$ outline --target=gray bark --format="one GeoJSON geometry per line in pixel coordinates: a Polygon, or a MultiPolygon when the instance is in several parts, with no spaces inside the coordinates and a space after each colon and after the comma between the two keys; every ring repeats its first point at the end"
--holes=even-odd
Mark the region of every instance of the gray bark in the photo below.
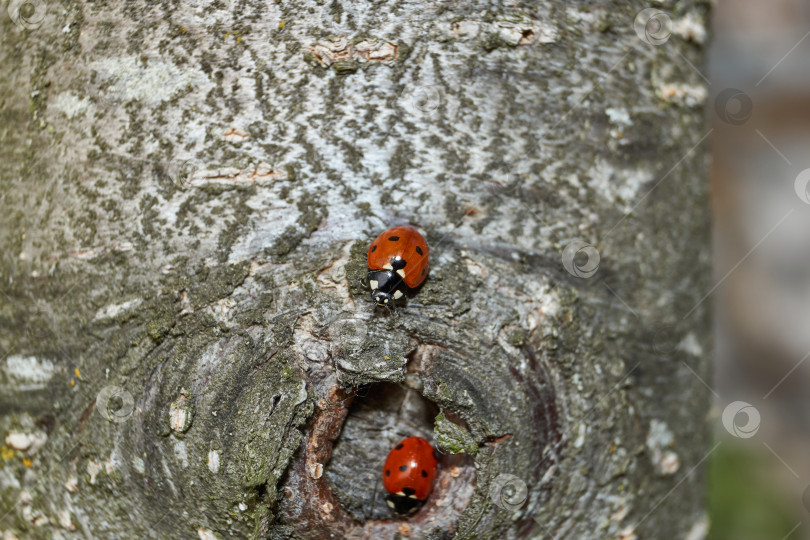
{"type": "Polygon", "coordinates": [[[708,351],[708,215],[703,80],[699,72],[708,6],[699,1],[664,2],[674,33],[658,47],[638,39],[632,24],[643,3],[542,1],[514,3],[178,1],[64,2],[32,3],[2,18],[2,230],[0,417],[0,531],[19,538],[341,538],[700,538],[705,527],[703,466],[708,447],[708,351]],[[393,314],[375,311],[362,284],[366,246],[381,230],[402,222],[420,226],[432,248],[428,282],[393,314]],[[380,465],[395,438],[410,433],[434,434],[444,455],[435,492],[419,514],[393,521],[381,503],[380,465]],[[566,247],[591,243],[564,266],[566,247]]]}

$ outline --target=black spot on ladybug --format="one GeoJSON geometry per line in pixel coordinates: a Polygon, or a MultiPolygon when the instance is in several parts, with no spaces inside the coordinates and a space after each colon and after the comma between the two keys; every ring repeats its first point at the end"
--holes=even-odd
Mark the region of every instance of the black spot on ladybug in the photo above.
{"type": "Polygon", "coordinates": [[[418,246],[416,246],[415,250],[419,255],[423,255],[423,253],[422,249],[418,246]]]}
{"type": "Polygon", "coordinates": [[[421,274],[421,276],[424,276],[425,274],[425,269],[422,269],[421,274]]]}
{"type": "Polygon", "coordinates": [[[408,487],[404,488],[403,487],[402,492],[407,496],[413,495],[415,494],[415,490],[411,488],[406,488],[408,487]]]}
{"type": "Polygon", "coordinates": [[[400,239],[399,236],[392,236],[387,239],[390,241],[396,242],[400,239]]]}
{"type": "Polygon", "coordinates": [[[428,475],[427,471],[423,469],[421,472],[422,477],[428,477],[428,475]]]}
{"type": "Polygon", "coordinates": [[[371,249],[371,252],[373,252],[377,249],[377,245],[373,245],[371,249]]]}
{"type": "Polygon", "coordinates": [[[391,472],[390,469],[385,471],[386,476],[390,476],[391,472]]]}
{"type": "Polygon", "coordinates": [[[400,450],[402,449],[404,445],[402,443],[398,444],[395,448],[396,450],[400,450]]]}
{"type": "Polygon", "coordinates": [[[403,268],[407,265],[407,261],[398,256],[396,257],[392,257],[391,260],[391,265],[393,269],[394,270],[398,270],[403,268]]]}
{"type": "Polygon", "coordinates": [[[403,472],[407,470],[407,465],[403,465],[399,467],[399,470],[403,472]]]}

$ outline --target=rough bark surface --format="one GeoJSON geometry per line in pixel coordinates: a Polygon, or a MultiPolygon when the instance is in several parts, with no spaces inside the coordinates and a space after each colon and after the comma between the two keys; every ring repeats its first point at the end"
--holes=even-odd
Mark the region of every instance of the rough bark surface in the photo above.
{"type": "Polygon", "coordinates": [[[707,6],[699,1],[661,2],[673,20],[673,36],[659,47],[643,42],[632,27],[642,2],[446,2],[181,0],[86,2],[34,2],[2,20],[2,143],[0,147],[2,294],[0,301],[0,530],[10,538],[341,538],[700,538],[705,526],[703,460],[707,453],[708,363],[708,227],[703,81],[700,74],[707,6]],[[427,283],[393,314],[374,310],[363,286],[366,244],[383,229],[403,222],[422,227],[431,246],[432,264],[427,283]],[[412,432],[436,435],[443,457],[436,493],[411,519],[393,519],[380,504],[379,467],[392,440],[412,432]],[[596,247],[601,258],[593,276],[578,257],[565,270],[561,253],[578,238],[596,247]]]}

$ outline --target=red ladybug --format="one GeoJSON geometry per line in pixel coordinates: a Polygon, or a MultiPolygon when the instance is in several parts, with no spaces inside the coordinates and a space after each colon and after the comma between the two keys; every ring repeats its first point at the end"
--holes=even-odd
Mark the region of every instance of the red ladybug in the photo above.
{"type": "Polygon", "coordinates": [[[418,287],[427,277],[429,258],[429,251],[427,243],[421,234],[414,227],[400,226],[383,231],[370,245],[367,256],[368,272],[367,280],[372,290],[372,297],[378,306],[392,306],[394,301],[402,297],[406,289],[418,287]]]}
{"type": "Polygon", "coordinates": [[[384,487],[388,493],[386,497],[387,505],[399,514],[411,514],[420,508],[432,491],[432,486],[437,474],[438,463],[434,454],[434,450],[428,441],[420,437],[413,436],[402,440],[389,452],[384,465],[382,477],[384,487]]]}

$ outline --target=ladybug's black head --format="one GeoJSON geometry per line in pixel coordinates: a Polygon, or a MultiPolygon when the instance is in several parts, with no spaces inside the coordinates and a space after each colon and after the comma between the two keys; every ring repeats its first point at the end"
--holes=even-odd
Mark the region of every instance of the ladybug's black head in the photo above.
{"type": "Polygon", "coordinates": [[[424,500],[419,500],[412,496],[406,496],[395,494],[388,494],[386,497],[386,504],[397,514],[403,516],[413,514],[421,508],[425,502],[424,500]]]}
{"type": "Polygon", "coordinates": [[[368,273],[367,280],[372,290],[372,298],[378,306],[393,307],[395,301],[403,296],[404,282],[400,274],[391,270],[373,270],[368,273]]]}
{"type": "Polygon", "coordinates": [[[378,289],[372,292],[372,298],[378,306],[393,306],[393,296],[378,289]]]}

